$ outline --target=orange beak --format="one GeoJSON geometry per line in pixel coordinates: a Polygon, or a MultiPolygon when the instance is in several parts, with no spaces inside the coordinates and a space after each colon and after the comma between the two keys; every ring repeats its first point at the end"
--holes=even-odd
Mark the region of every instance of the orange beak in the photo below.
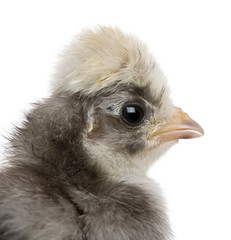
{"type": "Polygon", "coordinates": [[[185,113],[179,108],[175,107],[176,111],[173,117],[169,120],[168,120],[166,124],[156,128],[156,126],[152,128],[149,132],[148,140],[152,140],[153,138],[158,136],[160,141],[160,143],[181,139],[195,138],[204,135],[204,132],[200,125],[189,117],[189,115],[185,113]]]}

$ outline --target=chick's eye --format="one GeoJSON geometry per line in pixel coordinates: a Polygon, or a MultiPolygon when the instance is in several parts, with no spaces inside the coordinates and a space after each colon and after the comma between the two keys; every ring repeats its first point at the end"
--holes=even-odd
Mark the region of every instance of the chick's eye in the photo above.
{"type": "Polygon", "coordinates": [[[140,104],[136,103],[129,103],[124,105],[122,109],[121,116],[122,120],[127,124],[131,126],[137,126],[141,124],[143,122],[144,118],[144,112],[143,108],[140,104]]]}

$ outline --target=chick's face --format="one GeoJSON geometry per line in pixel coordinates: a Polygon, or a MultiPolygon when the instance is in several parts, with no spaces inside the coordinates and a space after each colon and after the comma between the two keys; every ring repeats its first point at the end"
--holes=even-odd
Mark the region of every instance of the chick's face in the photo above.
{"type": "Polygon", "coordinates": [[[200,129],[199,125],[190,118],[178,108],[176,108],[172,105],[167,88],[164,85],[159,93],[151,91],[150,85],[139,87],[132,84],[119,84],[101,90],[90,99],[87,115],[87,123],[84,135],[84,146],[94,161],[96,161],[101,167],[114,173],[118,171],[137,174],[137,172],[144,173],[153,161],[157,158],[180,138],[190,138],[199,136],[198,132],[200,129]]]}

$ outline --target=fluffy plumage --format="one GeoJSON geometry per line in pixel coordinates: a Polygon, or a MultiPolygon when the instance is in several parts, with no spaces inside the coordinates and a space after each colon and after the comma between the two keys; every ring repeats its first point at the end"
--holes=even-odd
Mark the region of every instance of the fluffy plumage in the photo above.
{"type": "Polygon", "coordinates": [[[124,34],[118,29],[100,27],[94,31],[87,30],[78,36],[74,40],[62,53],[53,78],[51,96],[35,105],[33,110],[28,114],[22,127],[15,130],[11,140],[11,151],[7,159],[7,163],[0,175],[0,239],[21,240],[31,239],[82,240],[142,240],[170,240],[171,232],[160,191],[155,183],[146,176],[147,169],[157,158],[180,138],[199,137],[203,132],[200,126],[179,109],[174,107],[170,98],[166,81],[160,69],[144,44],[133,36],[124,34]]]}

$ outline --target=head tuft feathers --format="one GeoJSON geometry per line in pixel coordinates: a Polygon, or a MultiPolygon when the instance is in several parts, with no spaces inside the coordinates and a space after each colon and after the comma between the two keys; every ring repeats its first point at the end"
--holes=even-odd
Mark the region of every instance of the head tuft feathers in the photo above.
{"type": "Polygon", "coordinates": [[[164,79],[160,70],[159,69],[152,56],[148,51],[145,44],[135,38],[134,36],[125,34],[117,28],[103,27],[99,27],[95,31],[87,30],[84,31],[74,39],[70,45],[62,52],[60,61],[56,67],[56,71],[53,77],[53,81],[52,90],[54,94],[58,94],[60,92],[67,91],[72,93],[81,92],[85,94],[89,94],[116,83],[132,83],[139,86],[145,86],[148,82],[153,81],[153,77],[158,79],[158,80],[154,87],[157,92],[162,90],[164,83],[164,79]]]}

